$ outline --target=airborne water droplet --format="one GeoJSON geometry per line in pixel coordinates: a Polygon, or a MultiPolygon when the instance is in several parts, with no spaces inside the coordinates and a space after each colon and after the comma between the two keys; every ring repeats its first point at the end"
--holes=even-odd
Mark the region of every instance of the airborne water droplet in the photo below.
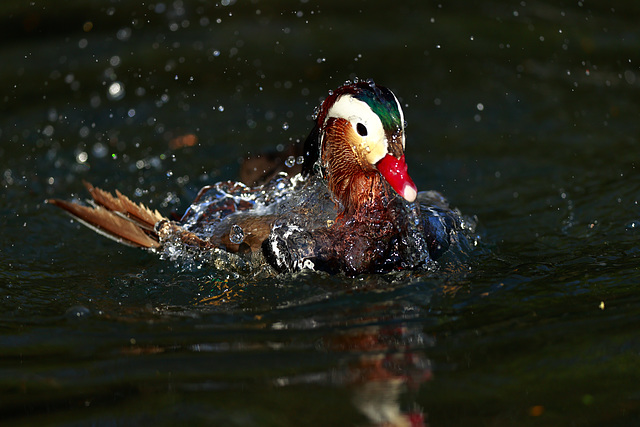
{"type": "Polygon", "coordinates": [[[285,161],[285,166],[289,167],[293,167],[294,166],[296,162],[296,158],[293,156],[289,156],[285,161]]]}
{"type": "Polygon", "coordinates": [[[120,82],[113,82],[109,87],[107,93],[107,98],[111,100],[119,100],[123,98],[125,94],[125,92],[124,85],[120,82]]]}
{"type": "Polygon", "coordinates": [[[314,109],[314,110],[311,117],[313,120],[317,120],[319,113],[319,107],[316,106],[314,109]]]}
{"type": "Polygon", "coordinates": [[[241,244],[244,240],[245,237],[243,229],[239,226],[235,224],[231,226],[231,230],[229,236],[231,243],[236,244],[241,244]]]}

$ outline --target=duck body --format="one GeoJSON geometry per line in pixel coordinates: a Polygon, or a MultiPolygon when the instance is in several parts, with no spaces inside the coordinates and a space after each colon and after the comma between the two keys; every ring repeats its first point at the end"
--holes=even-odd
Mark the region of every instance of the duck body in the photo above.
{"type": "Polygon", "coordinates": [[[397,99],[391,91],[369,81],[344,85],[329,96],[320,107],[314,127],[302,148],[302,170],[299,174],[275,173],[273,162],[269,162],[269,171],[254,167],[259,176],[276,176],[263,184],[250,186],[232,180],[203,188],[180,220],[172,221],[131,201],[120,193],[114,196],[86,184],[93,198],[89,207],[59,200],[48,201],[66,210],[78,220],[104,235],[125,244],[146,248],[166,254],[229,254],[249,261],[255,267],[281,272],[315,270],[352,275],[419,268],[440,257],[453,244],[466,243],[464,235],[465,222],[459,212],[450,208],[442,196],[434,192],[418,192],[407,172],[404,156],[405,139],[403,112],[397,99]]]}

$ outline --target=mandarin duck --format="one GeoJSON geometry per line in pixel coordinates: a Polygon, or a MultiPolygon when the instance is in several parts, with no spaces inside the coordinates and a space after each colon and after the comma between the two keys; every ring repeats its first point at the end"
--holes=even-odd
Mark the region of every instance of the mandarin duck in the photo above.
{"type": "Polygon", "coordinates": [[[463,239],[464,220],[438,192],[420,192],[408,174],[405,159],[405,125],[402,107],[393,92],[370,81],[347,83],[329,94],[315,114],[315,125],[305,141],[298,161],[299,173],[278,172],[277,164],[272,161],[264,169],[257,163],[251,163],[259,175],[273,177],[261,185],[248,186],[240,182],[227,181],[203,188],[180,220],[172,220],[131,200],[116,190],[115,196],[85,182],[92,197],[88,206],[57,199],[47,201],[63,209],[79,222],[122,244],[151,250],[172,258],[176,255],[209,254],[216,267],[224,268],[220,261],[231,259],[221,254],[235,254],[256,266],[265,266],[275,273],[314,270],[352,275],[367,273],[419,268],[440,257],[452,245],[463,239]]]}

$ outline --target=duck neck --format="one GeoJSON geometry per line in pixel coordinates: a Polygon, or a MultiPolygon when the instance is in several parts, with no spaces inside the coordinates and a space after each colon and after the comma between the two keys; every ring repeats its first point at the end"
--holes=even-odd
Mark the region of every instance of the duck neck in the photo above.
{"type": "Polygon", "coordinates": [[[333,186],[330,179],[329,185],[331,190],[340,204],[342,209],[339,218],[351,218],[355,217],[370,218],[373,216],[389,216],[390,206],[395,205],[395,199],[392,194],[392,190],[388,186],[377,171],[359,171],[335,182],[333,186]]]}

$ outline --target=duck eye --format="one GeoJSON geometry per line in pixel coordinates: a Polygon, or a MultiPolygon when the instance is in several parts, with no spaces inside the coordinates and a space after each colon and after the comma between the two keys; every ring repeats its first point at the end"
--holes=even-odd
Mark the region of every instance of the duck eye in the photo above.
{"type": "Polygon", "coordinates": [[[368,132],[366,127],[364,124],[360,123],[358,123],[356,127],[356,129],[359,135],[365,137],[363,136],[367,136],[368,132]]]}

